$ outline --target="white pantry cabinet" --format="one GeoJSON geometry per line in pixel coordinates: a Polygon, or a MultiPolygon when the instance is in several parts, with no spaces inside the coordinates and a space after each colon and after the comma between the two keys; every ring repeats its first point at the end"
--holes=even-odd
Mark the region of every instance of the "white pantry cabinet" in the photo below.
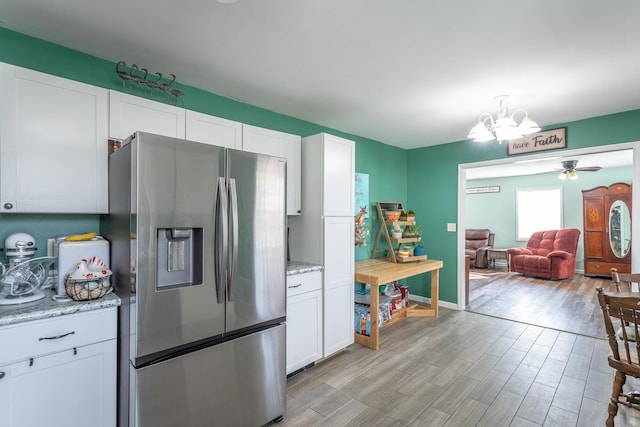
{"type": "Polygon", "coordinates": [[[192,141],[241,150],[242,150],[242,123],[197,112],[186,109],[186,139],[192,141]]]}
{"type": "Polygon", "coordinates": [[[185,109],[116,91],[110,89],[109,94],[109,137],[113,139],[124,140],[137,131],[141,131],[176,138],[185,139],[185,109]]]}
{"type": "Polygon", "coordinates": [[[3,426],[13,427],[68,426],[92,426],[111,427],[116,425],[116,367],[117,363],[116,324],[116,307],[66,315],[48,319],[28,322],[0,328],[0,340],[3,344],[3,350],[0,356],[0,411],[3,426]]]}
{"type": "Polygon", "coordinates": [[[286,373],[289,374],[314,362],[323,357],[322,310],[322,274],[320,270],[311,272],[287,276],[287,306],[286,351],[286,373]]]}
{"type": "Polygon", "coordinates": [[[303,180],[302,198],[303,212],[299,217],[289,217],[290,235],[290,252],[294,260],[323,265],[323,356],[327,357],[354,342],[354,214],[355,142],[324,133],[302,138],[302,166],[303,180]]]}
{"type": "Polygon", "coordinates": [[[281,157],[287,159],[287,215],[299,215],[301,212],[301,138],[300,136],[253,126],[249,125],[243,124],[242,136],[243,140],[243,150],[245,151],[281,157]]]}
{"type": "Polygon", "coordinates": [[[33,213],[106,213],[108,209],[107,176],[108,150],[108,90],[0,62],[0,92],[2,99],[0,110],[0,212],[33,213]]]}
{"type": "Polygon", "coordinates": [[[324,217],[324,287],[323,291],[324,307],[324,340],[323,345],[325,358],[330,355],[346,347],[354,342],[354,273],[354,217],[324,217]]]}

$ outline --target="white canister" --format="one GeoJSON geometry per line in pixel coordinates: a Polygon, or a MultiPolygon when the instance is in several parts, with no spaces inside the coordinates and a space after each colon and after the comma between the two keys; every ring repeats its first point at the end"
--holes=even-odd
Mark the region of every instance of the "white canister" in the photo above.
{"type": "Polygon", "coordinates": [[[109,241],[99,236],[93,239],[85,241],[68,241],[64,240],[57,242],[58,266],[58,280],[56,288],[57,295],[61,296],[66,295],[65,284],[65,275],[76,268],[78,262],[82,260],[89,260],[93,257],[99,257],[106,265],[108,269],[110,266],[110,258],[109,241]]]}

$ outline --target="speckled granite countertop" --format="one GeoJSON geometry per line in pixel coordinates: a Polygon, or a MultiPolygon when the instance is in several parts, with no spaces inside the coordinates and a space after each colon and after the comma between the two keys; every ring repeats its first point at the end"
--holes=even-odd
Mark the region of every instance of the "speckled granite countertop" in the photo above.
{"type": "Polygon", "coordinates": [[[310,272],[313,271],[321,271],[323,268],[323,266],[310,263],[294,261],[288,261],[287,275],[292,275],[310,272]]]}
{"type": "Polygon", "coordinates": [[[64,302],[53,301],[53,297],[54,293],[51,289],[47,289],[45,298],[37,301],[21,304],[0,306],[0,326],[9,325],[24,322],[54,317],[78,312],[89,311],[109,307],[116,307],[121,304],[121,300],[116,294],[112,292],[99,299],[87,301],[75,301],[71,300],[64,302]]]}

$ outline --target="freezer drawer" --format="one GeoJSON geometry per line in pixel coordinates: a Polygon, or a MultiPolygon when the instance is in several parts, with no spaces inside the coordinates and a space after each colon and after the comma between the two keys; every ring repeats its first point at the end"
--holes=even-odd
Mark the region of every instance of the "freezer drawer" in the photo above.
{"type": "Polygon", "coordinates": [[[256,333],[190,353],[153,365],[136,370],[136,381],[137,425],[141,427],[208,426],[261,426],[284,414],[286,406],[285,341],[285,325],[281,324],[256,333]]]}

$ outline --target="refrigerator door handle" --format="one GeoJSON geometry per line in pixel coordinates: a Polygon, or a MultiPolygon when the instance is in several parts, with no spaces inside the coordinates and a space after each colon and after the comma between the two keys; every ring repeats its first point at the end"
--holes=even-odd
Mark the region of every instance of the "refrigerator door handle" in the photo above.
{"type": "Polygon", "coordinates": [[[238,257],[238,209],[236,183],[235,179],[231,178],[229,180],[230,217],[230,227],[231,233],[230,238],[229,275],[227,295],[228,301],[233,301],[235,296],[235,291],[237,279],[238,257]]]}
{"type": "Polygon", "coordinates": [[[215,246],[215,284],[218,304],[223,304],[225,301],[225,288],[227,273],[228,245],[228,202],[226,186],[226,182],[224,177],[219,177],[216,192],[216,203],[215,230],[216,239],[215,246]]]}

